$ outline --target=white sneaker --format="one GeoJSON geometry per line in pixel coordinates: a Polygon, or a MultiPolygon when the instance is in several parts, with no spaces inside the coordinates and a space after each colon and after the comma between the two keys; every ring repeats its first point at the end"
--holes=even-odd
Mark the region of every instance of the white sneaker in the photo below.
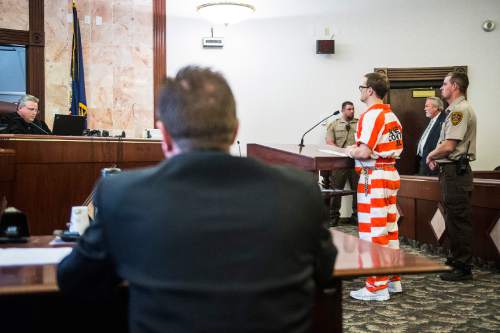
{"type": "Polygon", "coordinates": [[[382,301],[389,300],[390,296],[387,288],[374,292],[372,292],[368,291],[366,287],[363,288],[355,291],[351,291],[350,294],[351,297],[359,300],[370,301],[374,300],[377,301],[382,301]]]}
{"type": "Polygon", "coordinates": [[[389,293],[401,293],[402,291],[402,286],[401,281],[389,281],[388,284],[388,289],[389,293]]]}

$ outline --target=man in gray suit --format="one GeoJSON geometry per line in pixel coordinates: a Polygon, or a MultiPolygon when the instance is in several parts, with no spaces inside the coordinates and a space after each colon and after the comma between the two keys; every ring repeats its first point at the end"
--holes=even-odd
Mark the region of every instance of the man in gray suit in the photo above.
{"type": "Polygon", "coordinates": [[[167,160],[155,167],[106,177],[98,183],[94,200],[97,211],[96,222],[88,228],[71,254],[58,267],[58,283],[63,292],[76,297],[98,296],[108,292],[121,281],[127,281],[129,288],[129,327],[131,332],[309,332],[311,325],[314,286],[326,284],[332,275],[336,252],[325,224],[327,219],[319,189],[312,176],[294,169],[268,166],[256,160],[231,156],[228,152],[235,139],[238,126],[234,96],[225,79],[219,74],[208,69],[189,67],[180,70],[176,77],[168,79],[161,93],[158,115],[160,120],[157,124],[163,136],[162,145],[167,160]]]}

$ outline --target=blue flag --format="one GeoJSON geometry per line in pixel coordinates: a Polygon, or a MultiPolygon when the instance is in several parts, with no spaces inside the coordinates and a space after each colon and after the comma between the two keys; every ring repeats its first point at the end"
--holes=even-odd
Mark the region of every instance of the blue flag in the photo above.
{"type": "Polygon", "coordinates": [[[87,116],[87,106],[85,88],[83,59],[79,23],[77,15],[76,4],[73,0],[73,34],[72,47],[71,70],[72,87],[71,100],[71,114],[74,115],[87,116]]]}

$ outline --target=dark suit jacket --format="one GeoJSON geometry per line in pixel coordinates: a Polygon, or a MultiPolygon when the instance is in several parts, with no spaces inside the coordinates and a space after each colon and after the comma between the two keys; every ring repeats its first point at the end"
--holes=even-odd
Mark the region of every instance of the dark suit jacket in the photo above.
{"type": "Polygon", "coordinates": [[[1,116],[0,121],[0,125],[3,129],[0,130],[0,134],[28,134],[41,135],[52,134],[46,123],[37,119],[34,120],[33,123],[28,123],[16,112],[10,112],[12,113],[7,113],[1,116]]]}
{"type": "Polygon", "coordinates": [[[446,117],[446,113],[442,110],[430,131],[426,141],[423,148],[423,156],[419,158],[419,170],[418,175],[432,176],[437,175],[439,171],[438,169],[434,170],[430,170],[426,163],[426,159],[429,153],[436,148],[440,135],[442,125],[446,117]]]}
{"type": "Polygon", "coordinates": [[[97,207],[96,223],[89,227],[72,253],[60,263],[58,270],[58,282],[62,291],[75,296],[89,296],[108,291],[122,279],[129,282],[129,323],[131,332],[309,332],[315,281],[323,283],[330,279],[336,254],[329,232],[323,225],[325,213],[318,186],[311,175],[296,170],[267,166],[253,159],[234,157],[221,152],[199,151],[178,155],[156,167],[109,176],[98,183],[94,201],[97,207]]]}

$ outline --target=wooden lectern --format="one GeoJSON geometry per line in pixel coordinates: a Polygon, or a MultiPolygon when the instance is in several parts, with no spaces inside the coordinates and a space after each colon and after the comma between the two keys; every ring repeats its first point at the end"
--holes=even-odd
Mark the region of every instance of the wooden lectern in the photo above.
{"type": "Polygon", "coordinates": [[[301,149],[298,145],[290,144],[276,144],[264,145],[251,143],[247,145],[247,156],[256,158],[265,162],[273,164],[279,164],[293,166],[300,169],[317,173],[319,170],[331,170],[347,168],[352,168],[354,164],[353,160],[343,154],[340,148],[330,145],[316,145],[310,144],[305,146],[301,149]]]}
{"type": "MultiPolygon", "coordinates": [[[[252,157],[271,164],[278,164],[292,166],[306,171],[310,171],[317,181],[320,171],[328,171],[346,168],[353,168],[354,164],[353,160],[346,156],[340,148],[330,145],[307,145],[302,148],[298,145],[288,144],[274,144],[270,145],[252,144],[247,144],[247,156],[252,157]]],[[[322,191],[326,206],[330,207],[330,200],[332,196],[337,196],[352,195],[356,193],[352,190],[336,189],[331,189],[329,177],[324,178],[322,185],[322,191]]]]}

